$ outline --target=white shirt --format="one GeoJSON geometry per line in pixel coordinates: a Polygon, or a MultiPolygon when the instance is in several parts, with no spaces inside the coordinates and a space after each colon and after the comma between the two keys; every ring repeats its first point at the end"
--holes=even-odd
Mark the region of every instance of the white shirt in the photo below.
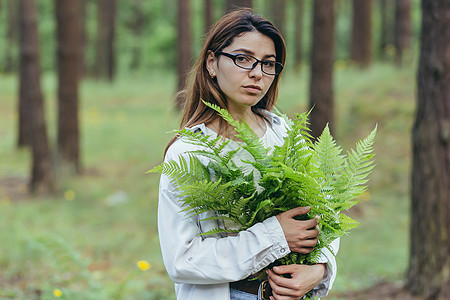
{"type": "MultiPolygon", "coordinates": [[[[180,206],[179,192],[175,191],[175,187],[166,175],[161,175],[159,191],[158,222],[159,236],[164,264],[169,275],[174,282],[177,299],[184,300],[230,300],[229,282],[238,281],[258,272],[276,260],[286,256],[290,251],[282,229],[276,217],[269,218],[234,236],[221,234],[205,236],[198,235],[220,226],[224,228],[224,223],[216,220],[198,221],[208,216],[203,215],[188,219],[180,206]]],[[[324,248],[320,262],[329,264],[323,279],[315,289],[316,296],[325,296],[333,284],[336,274],[336,266],[335,257],[328,250],[324,248]]],[[[286,133],[286,126],[283,120],[268,112],[271,119],[272,128],[267,126],[266,136],[262,138],[266,145],[280,145],[284,142],[282,138],[286,133]]],[[[199,147],[178,139],[169,147],[164,161],[175,160],[181,155],[186,155],[186,152],[199,149],[199,147]]],[[[199,130],[206,134],[215,134],[203,124],[190,128],[195,131],[199,130]]],[[[339,246],[339,239],[330,246],[336,254],[339,246]]],[[[201,161],[207,165],[207,158],[199,157],[201,161]]]]}

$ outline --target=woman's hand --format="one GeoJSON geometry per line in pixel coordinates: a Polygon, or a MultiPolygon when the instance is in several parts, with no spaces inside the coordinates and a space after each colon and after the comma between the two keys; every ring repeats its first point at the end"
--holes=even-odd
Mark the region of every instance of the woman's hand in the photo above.
{"type": "Polygon", "coordinates": [[[293,252],[307,254],[311,252],[318,241],[319,230],[315,227],[319,224],[317,219],[303,220],[298,220],[294,219],[295,216],[307,214],[310,210],[310,207],[298,207],[282,213],[276,216],[282,228],[290,249],[293,252]]]}
{"type": "Polygon", "coordinates": [[[296,300],[300,299],[320,282],[324,275],[325,269],[325,264],[303,265],[291,264],[293,265],[284,265],[272,268],[275,271],[267,270],[269,282],[272,289],[272,296],[270,296],[270,300],[296,300]],[[278,275],[291,275],[287,277],[282,277],[278,275]]]}

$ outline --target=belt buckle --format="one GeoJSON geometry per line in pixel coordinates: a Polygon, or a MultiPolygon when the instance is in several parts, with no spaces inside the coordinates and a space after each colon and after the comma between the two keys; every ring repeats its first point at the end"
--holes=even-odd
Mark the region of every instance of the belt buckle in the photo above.
{"type": "Polygon", "coordinates": [[[269,280],[265,280],[261,282],[259,290],[260,292],[260,299],[265,300],[270,300],[269,296],[271,295],[272,290],[268,281],[269,280]]]}

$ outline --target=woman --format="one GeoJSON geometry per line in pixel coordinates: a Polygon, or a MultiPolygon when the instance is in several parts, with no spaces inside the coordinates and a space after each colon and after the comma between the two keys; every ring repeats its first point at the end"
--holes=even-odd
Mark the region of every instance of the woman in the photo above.
{"type": "MultiPolygon", "coordinates": [[[[291,252],[310,253],[317,242],[318,231],[316,219],[300,221],[293,219],[296,215],[307,214],[309,207],[299,207],[270,218],[234,236],[221,234],[203,236],[199,235],[215,227],[231,228],[234,224],[225,224],[216,220],[199,221],[203,216],[188,219],[180,206],[179,197],[176,188],[166,176],[162,175],[160,183],[158,218],[159,235],[164,263],[170,276],[175,283],[177,299],[213,300],[261,299],[257,294],[263,292],[262,299],[299,299],[311,289],[316,296],[325,296],[332,285],[336,274],[335,257],[326,249],[317,265],[285,265],[267,271],[268,281],[272,290],[271,295],[266,294],[267,287],[252,278],[271,263],[291,252]]],[[[286,53],[284,40],[273,24],[248,10],[239,10],[230,13],[221,18],[208,35],[196,65],[193,69],[192,80],[185,93],[184,108],[181,126],[212,137],[220,136],[236,141],[233,130],[216,112],[204,104],[203,100],[227,109],[235,120],[245,121],[262,140],[267,148],[282,144],[286,129],[284,121],[270,112],[276,101],[279,78],[285,59],[286,53]]],[[[175,159],[189,151],[200,148],[175,137],[168,145],[165,156],[166,161],[175,159]]],[[[338,240],[332,246],[337,253],[338,244],[338,240]]],[[[206,158],[200,159],[207,165],[206,158]]]]}

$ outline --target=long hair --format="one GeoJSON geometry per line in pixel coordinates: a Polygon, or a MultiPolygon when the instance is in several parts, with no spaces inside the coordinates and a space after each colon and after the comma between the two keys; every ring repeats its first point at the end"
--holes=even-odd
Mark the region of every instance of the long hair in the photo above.
{"type": "MultiPolygon", "coordinates": [[[[207,58],[210,52],[217,53],[232,43],[234,38],[244,33],[248,32],[257,31],[265,35],[273,40],[276,52],[276,61],[284,65],[286,57],[286,48],[284,40],[281,34],[271,22],[258,15],[254,14],[250,9],[240,9],[231,12],[223,16],[214,26],[207,35],[202,49],[196,63],[191,70],[186,90],[182,91],[178,96],[183,104],[183,111],[180,125],[180,129],[197,125],[203,123],[207,125],[218,119],[220,123],[220,134],[226,133],[229,126],[215,111],[204,104],[202,100],[215,104],[222,108],[227,109],[227,102],[225,94],[221,91],[216,79],[210,76],[207,67],[207,58]]],[[[270,87],[265,95],[257,104],[252,107],[253,112],[263,117],[262,110],[272,110],[277,98],[278,92],[279,75],[276,75],[270,87]]],[[[166,151],[177,138],[176,135],[168,144],[166,151]]]]}

